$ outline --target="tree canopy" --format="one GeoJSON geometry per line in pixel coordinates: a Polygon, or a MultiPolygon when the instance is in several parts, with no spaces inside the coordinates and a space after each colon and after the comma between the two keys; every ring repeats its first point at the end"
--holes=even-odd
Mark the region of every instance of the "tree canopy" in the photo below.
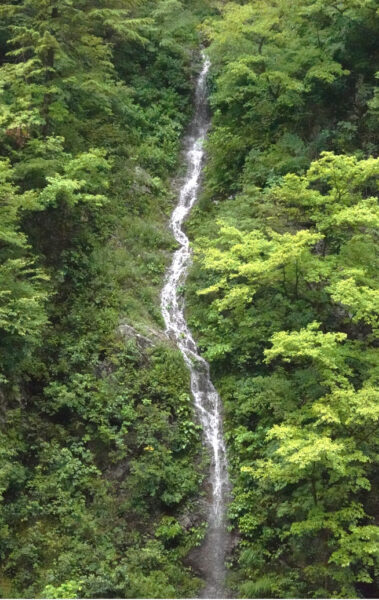
{"type": "Polygon", "coordinates": [[[378,360],[377,345],[379,299],[377,249],[379,161],[377,157],[378,126],[376,70],[378,15],[374,2],[262,1],[224,2],[217,17],[206,20],[203,26],[213,64],[211,103],[213,111],[203,196],[189,224],[197,255],[188,294],[191,327],[196,331],[225,406],[225,422],[234,491],[229,517],[241,536],[231,567],[230,584],[244,598],[329,597],[374,597],[377,590],[379,536],[378,517],[374,499],[377,493],[378,360]]]}

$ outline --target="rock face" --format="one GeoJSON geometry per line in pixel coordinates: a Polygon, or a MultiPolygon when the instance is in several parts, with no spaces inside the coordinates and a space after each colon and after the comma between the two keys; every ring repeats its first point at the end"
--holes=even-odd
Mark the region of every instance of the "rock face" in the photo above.
{"type": "Polygon", "coordinates": [[[132,326],[125,322],[122,322],[118,328],[118,332],[121,337],[126,341],[132,339],[134,339],[141,350],[145,350],[150,347],[154,346],[162,342],[166,343],[170,338],[163,332],[152,328],[147,326],[144,327],[148,335],[145,335],[139,332],[132,326]]]}
{"type": "Polygon", "coordinates": [[[141,350],[145,350],[145,349],[154,345],[154,341],[147,337],[137,332],[138,331],[127,323],[121,323],[118,328],[118,334],[126,340],[135,339],[137,344],[141,350]]]}

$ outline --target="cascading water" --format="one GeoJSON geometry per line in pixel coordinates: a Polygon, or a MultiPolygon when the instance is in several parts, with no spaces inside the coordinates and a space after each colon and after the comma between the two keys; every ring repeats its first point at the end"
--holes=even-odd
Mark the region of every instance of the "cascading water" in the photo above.
{"type": "Polygon", "coordinates": [[[171,217],[170,226],[175,238],[180,245],[173,258],[161,296],[161,307],[166,327],[166,333],[175,339],[191,374],[191,388],[195,405],[204,433],[204,440],[210,451],[211,459],[209,478],[212,489],[208,509],[208,532],[201,553],[202,572],[206,583],[201,598],[225,598],[225,560],[229,544],[229,537],[226,527],[226,508],[229,485],[226,452],[222,429],[222,417],[219,397],[211,381],[208,363],[200,356],[195,342],[187,325],[184,314],[184,302],[179,290],[185,281],[191,257],[191,253],[189,241],[183,230],[183,224],[197,199],[199,190],[204,152],[203,146],[209,125],[207,106],[206,80],[210,65],[209,61],[203,54],[203,66],[197,82],[195,101],[195,114],[188,143],[187,160],[187,174],[179,195],[178,203],[171,217]]]}

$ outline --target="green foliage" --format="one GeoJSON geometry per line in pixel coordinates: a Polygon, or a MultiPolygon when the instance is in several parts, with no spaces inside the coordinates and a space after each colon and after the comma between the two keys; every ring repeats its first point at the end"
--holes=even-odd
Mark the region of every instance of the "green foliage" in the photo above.
{"type": "Polygon", "coordinates": [[[0,210],[0,236],[1,244],[0,255],[1,259],[0,274],[0,325],[1,335],[0,358],[0,379],[5,380],[11,368],[17,370],[19,362],[29,353],[33,350],[40,337],[40,332],[46,321],[46,313],[44,305],[47,295],[43,285],[48,278],[44,272],[36,266],[31,255],[26,236],[20,229],[20,222],[23,211],[32,209],[39,205],[35,195],[27,192],[22,194],[12,182],[13,171],[8,161],[3,159],[0,163],[0,192],[2,200],[0,210]]]}
{"type": "Polygon", "coordinates": [[[230,519],[241,537],[232,561],[230,584],[238,596],[247,598],[328,597],[367,597],[377,592],[379,522],[374,500],[377,494],[378,358],[376,344],[378,326],[377,201],[379,162],[376,156],[377,126],[375,71],[377,15],[373,2],[298,2],[226,2],[217,17],[205,22],[203,31],[210,41],[209,52],[213,62],[212,101],[213,116],[203,197],[188,226],[195,241],[196,260],[187,289],[191,328],[196,331],[224,404],[226,436],[229,448],[234,498],[230,507],[230,519]]]}
{"type": "Polygon", "coordinates": [[[363,3],[345,1],[338,3],[297,0],[293,2],[225,2],[221,9],[221,17],[205,23],[204,32],[211,42],[210,55],[213,62],[215,86],[211,99],[214,112],[213,126],[208,145],[210,155],[206,187],[209,193],[224,196],[241,188],[246,183],[265,185],[266,181],[289,172],[302,172],[321,149],[328,149],[339,153],[355,151],[357,144],[367,152],[374,151],[378,136],[378,122],[375,111],[375,59],[378,51],[376,42],[378,31],[374,2],[370,0],[363,3]],[[358,101],[346,102],[346,96],[358,101]]]}
{"type": "Polygon", "coordinates": [[[68,581],[57,587],[52,586],[54,585],[48,585],[44,588],[42,598],[76,598],[80,597],[80,593],[82,589],[81,583],[76,581],[68,581]]]}
{"type": "Polygon", "coordinates": [[[2,3],[0,10],[0,355],[1,442],[0,595],[61,598],[88,597],[195,597],[200,582],[182,561],[204,535],[196,502],[201,482],[200,428],[194,421],[187,371],[179,354],[163,336],[158,297],[172,244],[166,224],[172,201],[168,180],[178,162],[181,137],[190,113],[199,14],[206,9],[200,0],[194,3],[121,0],[93,2],[26,0],[2,3]],[[190,524],[182,516],[192,511],[190,524]]]}
{"type": "MultiPolygon", "coordinates": [[[[227,422],[234,466],[240,473],[236,478],[236,499],[232,513],[245,539],[240,561],[243,576],[262,583],[243,584],[240,591],[245,594],[296,595],[345,597],[356,593],[354,585],[371,581],[376,568],[378,527],[374,525],[370,496],[375,485],[376,438],[366,432],[374,432],[378,424],[377,359],[374,349],[378,291],[377,266],[371,257],[374,253],[377,206],[373,194],[379,163],[377,159],[361,160],[327,153],[311,165],[305,176],[287,174],[280,183],[255,196],[255,229],[239,229],[223,221],[215,238],[201,238],[199,251],[202,268],[210,272],[211,284],[197,293],[199,297],[210,298],[209,317],[202,311],[202,336],[208,347],[206,354],[221,371],[243,368],[241,382],[236,384],[224,377],[219,383],[225,394],[228,413],[227,422]],[[280,543],[280,550],[268,553],[266,548],[280,543]],[[309,228],[296,230],[296,223],[307,223],[309,228]],[[252,506],[259,507],[258,515],[251,516],[252,506]],[[312,551],[308,549],[311,535],[314,541],[312,551]],[[288,566],[283,570],[281,556],[288,566]]],[[[228,209],[233,223],[233,208],[228,209]]]]}

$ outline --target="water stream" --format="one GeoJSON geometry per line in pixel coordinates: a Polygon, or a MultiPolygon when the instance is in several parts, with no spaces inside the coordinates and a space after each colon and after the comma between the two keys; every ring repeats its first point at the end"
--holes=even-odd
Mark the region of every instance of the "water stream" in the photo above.
{"type": "Polygon", "coordinates": [[[174,255],[161,296],[161,308],[166,327],[166,333],[175,340],[189,369],[191,377],[191,386],[195,407],[204,432],[204,441],[210,452],[210,465],[209,476],[210,490],[207,508],[208,529],[206,538],[200,552],[201,571],[205,580],[205,586],[201,593],[201,598],[225,598],[225,560],[229,544],[229,535],[226,529],[226,508],[229,486],[226,454],[222,428],[222,418],[220,400],[210,378],[209,365],[200,355],[195,342],[185,320],[183,296],[180,292],[185,281],[191,258],[191,251],[189,241],[183,230],[183,224],[198,198],[204,154],[203,147],[209,125],[207,105],[207,76],[210,65],[209,60],[203,55],[203,63],[196,87],[194,116],[189,137],[186,156],[187,172],[184,182],[180,190],[178,202],[171,216],[170,226],[174,236],[180,246],[174,255]]]}

